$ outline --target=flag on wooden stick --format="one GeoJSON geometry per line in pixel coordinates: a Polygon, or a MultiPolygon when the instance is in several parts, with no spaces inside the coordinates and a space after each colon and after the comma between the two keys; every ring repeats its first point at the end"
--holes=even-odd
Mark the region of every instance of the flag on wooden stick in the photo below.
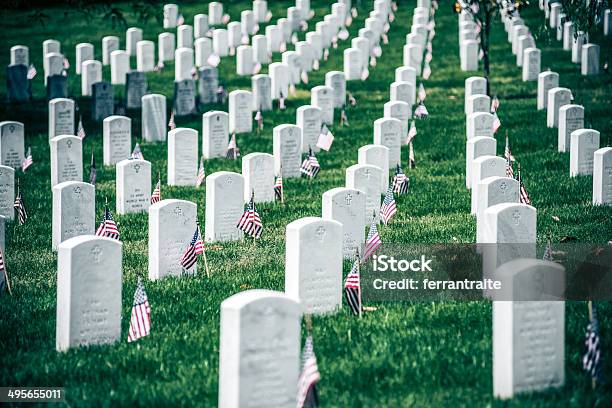
{"type": "Polygon", "coordinates": [[[590,320],[587,328],[585,342],[586,351],[582,358],[583,368],[592,378],[593,388],[597,382],[602,380],[602,366],[599,324],[597,316],[596,309],[590,301],[589,304],[590,320]]]}
{"type": "Polygon", "coordinates": [[[260,238],[263,230],[263,225],[261,221],[260,217],[256,209],[254,201],[254,192],[253,190],[250,201],[246,206],[243,214],[238,222],[237,228],[241,230],[246,234],[250,236],[255,239],[260,238]]]}
{"type": "Polygon", "coordinates": [[[237,148],[236,135],[237,134],[233,133],[229,143],[228,146],[226,156],[229,159],[236,160],[240,155],[240,151],[238,147],[237,148]]]}
{"type": "Polygon", "coordinates": [[[258,132],[261,132],[262,131],[264,127],[262,111],[260,105],[260,107],[256,113],[255,116],[255,120],[257,124],[257,128],[258,132]]]}
{"type": "Polygon", "coordinates": [[[382,241],[377,228],[377,219],[374,211],[373,217],[368,234],[366,240],[364,250],[363,260],[364,262],[369,259],[382,244],[382,241]]]}
{"type": "Polygon", "coordinates": [[[423,101],[419,101],[419,103],[416,109],[415,108],[414,116],[418,119],[425,119],[428,117],[428,113],[427,109],[424,104],[423,101]]]}
{"type": "Polygon", "coordinates": [[[199,165],[199,169],[197,175],[196,184],[196,188],[198,188],[203,184],[205,183],[206,173],[205,175],[204,161],[203,157],[201,157],[199,165]]]}
{"type": "Polygon", "coordinates": [[[4,290],[5,287],[7,289],[9,294],[12,294],[11,289],[11,287],[9,277],[6,268],[4,256],[2,249],[0,247],[0,295],[4,290]]]}
{"type": "Polygon", "coordinates": [[[313,347],[312,336],[309,334],[306,339],[302,354],[302,366],[298,381],[297,408],[319,408],[318,394],[316,388],[316,384],[320,379],[320,374],[318,370],[317,362],[313,347]]]}
{"type": "Polygon", "coordinates": [[[520,163],[518,165],[518,177],[517,179],[519,183],[520,191],[519,193],[520,203],[531,205],[531,201],[529,196],[524,185],[521,174],[521,170],[520,163]]]}
{"type": "Polygon", "coordinates": [[[318,138],[316,146],[321,149],[327,151],[329,151],[332,145],[334,140],[334,136],[327,126],[323,124],[318,138]]]}
{"type": "Polygon", "coordinates": [[[417,134],[417,130],[414,119],[413,121],[412,119],[410,126],[407,136],[406,144],[410,144],[414,138],[417,134]]]}
{"type": "Polygon", "coordinates": [[[496,133],[499,128],[501,127],[501,123],[499,118],[497,114],[497,112],[493,112],[493,118],[492,127],[493,133],[496,133]]]}
{"type": "Polygon", "coordinates": [[[34,65],[32,64],[30,64],[27,73],[27,79],[30,80],[35,79],[33,78],[37,75],[37,71],[34,65]]]}
{"type": "Polygon", "coordinates": [[[144,160],[144,156],[141,150],[139,143],[136,143],[136,144],[131,155],[131,159],[135,159],[144,160]]]}
{"type": "Polygon", "coordinates": [[[90,184],[94,185],[95,186],[96,185],[97,177],[97,170],[94,152],[92,147],[90,166],[90,184]]]}
{"type": "Polygon", "coordinates": [[[151,321],[150,316],[151,311],[147,295],[145,291],[144,284],[139,276],[134,296],[133,304],[128,335],[128,342],[132,342],[137,340],[150,334],[151,321]]]}
{"type": "Polygon", "coordinates": [[[114,220],[107,203],[105,203],[105,206],[103,218],[98,228],[95,233],[96,236],[106,237],[117,240],[120,240],[120,235],[117,224],[114,220]]]}
{"type": "Polygon", "coordinates": [[[420,101],[424,101],[426,98],[426,92],[423,84],[422,81],[419,85],[418,94],[418,98],[420,101]]]}
{"type": "Polygon", "coordinates": [[[274,190],[276,199],[284,203],[284,191],[283,186],[282,171],[282,167],[281,167],[278,175],[276,178],[274,186],[274,190]]]}
{"type": "Polygon", "coordinates": [[[33,164],[33,160],[31,151],[31,147],[28,147],[27,153],[24,158],[22,162],[22,171],[24,172],[33,164]]]}
{"type": "Polygon", "coordinates": [[[403,172],[400,165],[399,166],[399,162],[396,167],[396,171],[393,180],[393,189],[394,193],[399,194],[399,195],[408,193],[409,187],[409,179],[403,172]]]}
{"type": "Polygon", "coordinates": [[[392,185],[389,185],[384,199],[380,209],[380,217],[384,224],[388,225],[389,222],[397,212],[397,208],[396,203],[394,199],[393,189],[392,185]]]}
{"type": "Polygon", "coordinates": [[[77,128],[77,136],[81,139],[83,140],[86,136],[86,133],[83,124],[82,120],[82,116],[80,116],[77,128]]]}
{"type": "Polygon", "coordinates": [[[171,113],[168,124],[169,129],[172,130],[176,128],[175,118],[174,111],[173,109],[171,112],[171,113]]]}
{"type": "Polygon", "coordinates": [[[17,214],[17,220],[19,225],[24,225],[28,217],[27,213],[21,193],[19,184],[19,180],[18,178],[17,195],[14,204],[14,208],[17,214]]]}
{"type": "Polygon", "coordinates": [[[362,309],[363,311],[362,305],[360,281],[360,262],[359,255],[357,252],[352,268],[345,279],[344,286],[345,296],[348,306],[354,315],[361,315],[362,309]]]}
{"type": "Polygon", "coordinates": [[[197,263],[198,256],[204,252],[204,246],[201,235],[200,230],[199,223],[197,223],[195,231],[192,239],[189,245],[185,250],[180,260],[180,264],[184,269],[189,270],[197,263]]]}
{"type": "Polygon", "coordinates": [[[409,155],[408,166],[410,169],[415,168],[415,160],[413,144],[412,139],[409,144],[409,155]]]}
{"type": "Polygon", "coordinates": [[[308,178],[312,179],[316,177],[320,170],[320,166],[318,161],[311,148],[309,148],[309,152],[307,158],[303,162],[300,169],[301,173],[308,177],[308,178]]]}
{"type": "Polygon", "coordinates": [[[348,127],[350,126],[346,112],[345,106],[344,104],[341,110],[340,121],[340,126],[344,126],[348,127]]]}
{"type": "Polygon", "coordinates": [[[161,200],[161,180],[159,174],[158,175],[158,181],[151,195],[151,204],[155,204],[161,200]]]}

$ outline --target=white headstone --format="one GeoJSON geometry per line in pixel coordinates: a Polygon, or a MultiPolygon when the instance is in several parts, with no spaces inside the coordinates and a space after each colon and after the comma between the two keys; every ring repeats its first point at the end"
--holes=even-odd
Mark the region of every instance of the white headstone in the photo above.
{"type": "Polygon", "coordinates": [[[325,86],[332,89],[333,101],[335,108],[341,108],[345,105],[346,99],[346,82],[345,77],[343,72],[339,71],[330,71],[325,74],[325,86]]]}
{"type": "Polygon", "coordinates": [[[281,166],[282,168],[282,178],[289,178],[300,177],[301,154],[302,138],[301,130],[299,126],[288,124],[284,124],[274,127],[273,132],[273,149],[275,174],[281,174],[281,166]]]}
{"type": "Polygon", "coordinates": [[[265,0],[254,0],[253,3],[253,11],[256,23],[262,23],[266,22],[266,16],[268,12],[267,5],[267,1],[265,0]]]}
{"type": "Polygon", "coordinates": [[[309,105],[302,105],[296,111],[296,124],[301,130],[302,139],[301,144],[301,152],[308,152],[310,147],[315,152],[319,152],[319,148],[316,146],[321,130],[322,124],[321,115],[321,111],[319,108],[309,105]]]}
{"type": "Polygon", "coordinates": [[[411,107],[416,101],[415,97],[416,93],[413,86],[410,82],[396,82],[391,83],[390,88],[390,101],[402,101],[408,103],[411,107]]]}
{"type": "MultiPolygon", "coordinates": [[[[386,146],[389,150],[388,169],[395,169],[397,165],[401,163],[402,129],[402,124],[398,119],[392,118],[379,118],[374,123],[374,144],[386,146]]],[[[386,179],[387,172],[386,174],[383,170],[386,179]]]]}
{"type": "Polygon", "coordinates": [[[362,61],[362,53],[360,49],[354,48],[348,48],[344,50],[343,57],[344,55],[343,65],[344,73],[346,80],[360,80],[362,75],[363,67],[364,65],[362,61]]]}
{"type": "Polygon", "coordinates": [[[127,159],[121,161],[116,164],[116,212],[119,214],[138,213],[147,211],[150,205],[151,193],[151,163],[145,160],[133,159],[127,159]]]}
{"type": "Polygon", "coordinates": [[[559,108],[558,138],[558,152],[565,152],[569,151],[570,143],[570,136],[573,131],[584,128],[584,107],[580,105],[569,104],[559,108]]]}
{"type": "Polygon", "coordinates": [[[281,43],[283,40],[283,33],[278,25],[269,25],[265,27],[265,35],[266,37],[268,50],[272,53],[279,52],[281,47],[281,43]]]}
{"type": "Polygon", "coordinates": [[[479,243],[483,242],[484,226],[484,211],[488,208],[494,205],[504,203],[519,203],[519,182],[515,178],[494,176],[482,179],[478,184],[478,195],[477,199],[478,205],[478,209],[476,215],[477,224],[476,233],[476,242],[479,243]]]}
{"type": "Polygon", "coordinates": [[[211,174],[206,178],[205,239],[208,242],[223,241],[233,241],[242,239],[244,233],[236,227],[238,222],[243,213],[244,207],[244,179],[242,175],[232,172],[222,171],[211,174]]]}
{"type": "Polygon", "coordinates": [[[51,169],[51,187],[66,181],[82,181],[83,177],[82,141],[78,136],[62,135],[53,138],[49,141],[50,145],[51,169]]]}
{"type": "Polygon", "coordinates": [[[59,135],[72,135],[75,131],[75,125],[74,100],[66,98],[56,98],[49,101],[49,139],[59,135]]]}
{"type": "Polygon", "coordinates": [[[332,125],[334,120],[334,109],[333,90],[326,86],[316,86],[311,89],[311,105],[320,108],[322,116],[321,116],[323,123],[328,125],[332,125]]]}
{"type": "Polygon", "coordinates": [[[166,96],[159,94],[147,94],[142,97],[142,116],[141,120],[142,132],[142,139],[151,142],[162,141],[166,141],[166,128],[167,124],[166,111],[166,96]]]}
{"type": "Polygon", "coordinates": [[[582,46],[581,67],[581,74],[586,76],[587,75],[599,75],[600,46],[598,45],[589,43],[582,46]]]}
{"type": "Polygon", "coordinates": [[[506,160],[501,157],[489,155],[486,155],[475,158],[472,162],[471,179],[471,215],[477,215],[479,207],[482,203],[478,202],[479,192],[479,182],[487,178],[496,176],[501,177],[506,176],[506,160]]]}
{"type": "Polygon", "coordinates": [[[536,81],[540,72],[541,68],[541,51],[536,48],[528,48],[524,50],[523,54],[522,81],[536,81]]]}
{"type": "Polygon", "coordinates": [[[493,137],[493,122],[494,118],[492,114],[488,112],[475,112],[467,115],[466,126],[466,135],[468,140],[474,137],[484,136],[489,137],[493,137]]]}
{"type": "Polygon", "coordinates": [[[15,210],[13,206],[15,199],[15,171],[12,167],[0,165],[0,216],[2,216],[8,220],[14,220],[15,210]]]}
{"type": "Polygon", "coordinates": [[[105,166],[113,165],[123,160],[130,158],[131,154],[131,118],[124,116],[113,115],[108,117],[103,120],[103,161],[105,166]]]}
{"type": "MultiPolygon", "coordinates": [[[[167,276],[181,277],[185,271],[179,262],[185,250],[190,244],[196,228],[197,214],[197,205],[189,201],[173,199],[165,199],[151,205],[148,210],[149,215],[148,224],[148,275],[150,280],[162,279],[167,276]]],[[[197,274],[197,264],[190,271],[190,273],[197,274]]]]}
{"type": "Polygon", "coordinates": [[[202,154],[206,160],[215,157],[225,157],[229,141],[229,116],[226,112],[218,111],[210,111],[203,114],[202,119],[203,138],[202,143],[202,154]]]}
{"type": "Polygon", "coordinates": [[[14,121],[2,121],[0,124],[0,164],[2,165],[11,167],[15,169],[20,169],[24,158],[24,127],[23,123],[14,121]]]}
{"type": "Polygon", "coordinates": [[[210,38],[206,37],[202,37],[195,40],[195,65],[198,67],[203,67],[209,65],[208,60],[212,53],[213,53],[212,48],[212,42],[210,38]]]}
{"type": "Polygon", "coordinates": [[[174,28],[177,26],[178,14],[179,12],[178,5],[174,4],[165,4],[163,8],[163,29],[174,28]]]}
{"type": "Polygon", "coordinates": [[[213,31],[213,49],[215,53],[220,57],[224,57],[229,55],[229,42],[228,33],[226,29],[218,28],[213,31]]]}
{"type": "Polygon", "coordinates": [[[537,104],[537,109],[540,110],[547,109],[548,105],[548,91],[559,86],[559,74],[555,72],[548,70],[538,74],[537,104]]]}
{"type": "Polygon", "coordinates": [[[95,227],[95,187],[91,184],[78,181],[67,181],[55,185],[52,189],[53,200],[52,201],[52,246],[53,250],[57,249],[59,244],[67,239],[82,235],[94,235],[95,227]]]}
{"type": "Polygon", "coordinates": [[[155,60],[155,45],[153,41],[144,40],[138,42],[136,46],[137,48],[136,58],[137,60],[137,70],[143,72],[149,72],[153,71],[156,63],[155,60]]]}
{"type": "Polygon", "coordinates": [[[135,56],[137,51],[137,46],[136,48],[137,43],[143,39],[143,30],[139,28],[131,27],[126,30],[126,51],[129,56],[135,56]]]}
{"type": "Polygon", "coordinates": [[[209,23],[211,25],[220,25],[222,24],[223,14],[223,4],[219,2],[212,2],[210,3],[209,4],[209,11],[208,9],[209,23]]]}
{"type": "Polygon", "coordinates": [[[354,189],[339,187],[341,188],[334,188],[325,192],[322,197],[322,218],[326,220],[333,220],[341,223],[343,227],[342,252],[344,258],[354,259],[357,249],[361,250],[365,241],[365,218],[364,220],[366,196],[364,192],[354,189]]]}
{"type": "Polygon", "coordinates": [[[111,65],[111,53],[114,51],[119,50],[120,42],[119,37],[113,36],[105,36],[102,40],[102,62],[104,66],[111,65]]]}
{"type": "Polygon", "coordinates": [[[77,75],[81,74],[82,63],[88,60],[94,60],[94,48],[93,44],[87,43],[78,43],[75,48],[75,71],[77,75]]]}
{"type": "Polygon", "coordinates": [[[242,174],[244,178],[244,201],[247,202],[251,199],[251,194],[254,193],[254,199],[256,203],[269,202],[274,202],[275,198],[274,187],[275,180],[274,167],[274,156],[267,153],[249,153],[242,158],[242,174]]]}
{"type": "Polygon", "coordinates": [[[407,137],[409,126],[409,120],[412,116],[411,105],[403,101],[390,101],[384,104],[384,118],[394,118],[400,120],[402,125],[401,142],[404,145],[407,141],[407,137]]]}
{"type": "MultiPolygon", "coordinates": [[[[246,407],[263,408],[272,406],[282,408],[295,407],[300,366],[300,331],[301,311],[299,303],[280,292],[265,290],[248,290],[227,298],[221,305],[221,318],[219,360],[219,407],[232,408],[246,407]]],[[[266,4],[261,0],[257,0],[252,4],[266,4]]]]}
{"type": "Polygon", "coordinates": [[[466,147],[466,187],[471,190],[472,182],[472,166],[475,159],[482,156],[496,156],[496,140],[492,137],[476,136],[467,140],[466,147]]]}
{"type": "Polygon", "coordinates": [[[411,67],[415,69],[417,73],[417,75],[421,75],[422,64],[423,56],[423,49],[420,45],[414,44],[406,44],[403,49],[403,65],[411,67]]]}
{"type": "Polygon", "coordinates": [[[487,95],[482,95],[479,94],[468,97],[467,104],[467,108],[466,115],[468,116],[473,113],[480,112],[490,112],[491,98],[487,95]]]}
{"type": "Polygon", "coordinates": [[[579,129],[572,132],[570,136],[571,143],[570,148],[570,177],[574,177],[578,175],[589,175],[593,173],[594,157],[594,152],[600,148],[600,132],[592,129],[579,129]]]}
{"type": "Polygon", "coordinates": [[[196,130],[187,128],[176,128],[168,132],[168,185],[175,186],[195,186],[198,169],[198,133],[196,130]]]}
{"type": "Polygon", "coordinates": [[[593,205],[612,205],[612,147],[606,147],[596,150],[594,153],[593,170],[593,205]]]}
{"type": "Polygon", "coordinates": [[[270,59],[266,36],[262,35],[254,35],[251,40],[253,48],[254,58],[255,62],[261,64],[267,64],[270,59]]]}
{"type": "Polygon", "coordinates": [[[573,63],[580,64],[582,59],[582,49],[583,45],[587,43],[587,38],[586,34],[582,31],[578,31],[572,40],[572,53],[571,60],[573,63]]]}
{"type": "Polygon", "coordinates": [[[246,76],[252,76],[254,69],[254,63],[253,48],[249,45],[242,45],[237,48],[236,61],[236,71],[237,75],[246,76]]]}
{"type": "Polygon", "coordinates": [[[559,111],[561,107],[571,103],[573,97],[571,92],[568,88],[556,87],[552,88],[548,91],[547,110],[547,128],[553,128],[558,126],[559,111]]]}
{"type": "Polygon", "coordinates": [[[92,96],[92,84],[102,81],[102,64],[100,61],[92,60],[88,60],[83,62],[81,70],[81,92],[82,96],[92,96]]]}
{"type": "Polygon", "coordinates": [[[111,52],[110,58],[111,72],[111,83],[114,84],[125,85],[126,81],[126,75],[130,68],[130,64],[129,55],[126,51],[120,50],[116,50],[111,52]]]}
{"type": "Polygon", "coordinates": [[[372,165],[380,168],[381,170],[381,192],[386,192],[389,185],[389,172],[382,169],[388,169],[391,167],[389,163],[389,154],[390,150],[388,147],[381,145],[368,145],[358,148],[358,164],[372,165]]]}
{"type": "Polygon", "coordinates": [[[473,76],[465,79],[465,95],[464,97],[465,107],[464,111],[467,116],[468,113],[468,101],[470,96],[477,95],[483,95],[487,93],[487,80],[483,77],[473,76]]]}
{"type": "Polygon", "coordinates": [[[302,64],[300,55],[294,51],[285,51],[282,55],[282,60],[283,64],[287,65],[289,69],[289,83],[295,86],[300,84],[301,80],[302,64]]]}
{"type": "Polygon", "coordinates": [[[110,344],[117,342],[121,336],[122,280],[122,243],[113,239],[88,235],[72,238],[60,244],[58,248],[57,275],[56,345],[56,351],[66,351],[71,348],[83,346],[110,344]]]}
{"type": "Polygon", "coordinates": [[[176,45],[175,37],[174,33],[165,32],[158,35],[158,60],[163,62],[170,61],[174,60],[174,56],[176,45]]]}
{"type": "Polygon", "coordinates": [[[189,48],[178,48],[175,52],[175,81],[181,81],[187,79],[192,79],[192,70],[194,67],[194,53],[193,49],[189,48]]]}
{"type": "Polygon", "coordinates": [[[264,74],[253,75],[252,79],[253,111],[261,110],[262,111],[268,111],[272,110],[271,85],[271,80],[269,76],[264,74]]]}
{"type": "Polygon", "coordinates": [[[479,43],[475,40],[467,40],[462,43],[460,48],[461,60],[461,71],[478,71],[478,61],[479,43]]]}
{"type": "Polygon", "coordinates": [[[323,314],[337,311],[342,305],[342,291],[343,227],[341,223],[330,219],[324,219],[316,217],[305,217],[289,223],[286,227],[285,294],[299,302],[303,313],[312,314],[323,314]]]}
{"type": "Polygon", "coordinates": [[[366,197],[366,205],[364,217],[364,223],[368,225],[372,221],[372,216],[375,210],[377,215],[380,208],[382,191],[380,182],[383,172],[380,167],[371,165],[356,164],[351,166],[346,169],[346,187],[359,190],[365,193],[366,197]]]}
{"type": "Polygon", "coordinates": [[[280,99],[281,95],[285,98],[289,97],[288,96],[289,90],[289,67],[285,64],[278,62],[271,63],[268,68],[270,79],[271,77],[271,85],[272,99],[275,100],[280,99]]]}
{"type": "Polygon", "coordinates": [[[29,47],[22,45],[16,45],[11,47],[10,52],[11,57],[10,58],[10,65],[22,65],[29,66],[29,47]]]}
{"type": "Polygon", "coordinates": [[[248,133],[252,132],[253,124],[252,111],[253,99],[251,91],[240,90],[236,90],[229,93],[229,133],[248,133]]]}
{"type": "Polygon", "coordinates": [[[194,42],[194,38],[193,27],[190,25],[182,25],[177,28],[177,48],[193,48],[194,42]]]}
{"type": "Polygon", "coordinates": [[[202,38],[207,35],[208,29],[209,31],[208,16],[205,14],[196,14],[194,17],[194,38],[197,39],[202,38]]]}

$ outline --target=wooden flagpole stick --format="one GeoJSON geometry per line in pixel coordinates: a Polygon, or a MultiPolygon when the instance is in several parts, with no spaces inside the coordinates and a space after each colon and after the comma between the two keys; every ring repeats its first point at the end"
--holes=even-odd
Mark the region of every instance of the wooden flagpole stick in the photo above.
{"type": "Polygon", "coordinates": [[[206,246],[203,241],[201,233],[199,221],[197,221],[196,224],[197,224],[198,232],[200,239],[202,239],[203,245],[203,253],[202,251],[203,258],[205,265],[205,269],[207,277],[209,278],[212,276],[211,275],[209,267],[207,260],[206,251],[206,246]]]}
{"type": "Polygon", "coordinates": [[[6,265],[6,259],[2,250],[0,248],[0,254],[2,257],[4,261],[4,276],[5,280],[9,295],[13,296],[12,295],[12,292],[9,278],[6,265]]]}

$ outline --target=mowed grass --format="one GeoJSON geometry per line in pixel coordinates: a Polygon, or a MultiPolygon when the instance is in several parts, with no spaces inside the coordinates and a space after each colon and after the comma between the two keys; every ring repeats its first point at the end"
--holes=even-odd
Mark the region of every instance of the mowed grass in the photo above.
{"type": "MultiPolygon", "coordinates": [[[[255,247],[250,241],[209,246],[207,255],[214,276],[207,278],[203,272],[194,277],[145,282],[152,309],[152,335],[131,345],[126,342],[132,298],[138,276],[147,276],[147,214],[116,216],[123,238],[123,339],[111,346],[85,348],[62,353],[55,352],[56,254],[51,251],[51,199],[46,99],[42,81],[42,41],[50,37],[62,41],[62,50],[74,65],[74,46],[81,41],[94,43],[96,59],[101,59],[101,37],[117,34],[125,45],[124,28],[112,28],[96,16],[86,17],[70,8],[51,8],[43,11],[51,16],[44,27],[27,23],[28,12],[3,11],[0,64],[8,65],[10,45],[23,44],[30,46],[30,57],[40,72],[34,83],[34,102],[21,106],[1,105],[0,119],[24,121],[26,128],[26,146],[32,146],[35,165],[19,177],[30,218],[24,227],[7,226],[7,267],[12,279],[13,295],[0,297],[0,386],[64,386],[71,406],[113,405],[217,405],[218,384],[219,308],[223,299],[249,288],[284,289],[284,237],[286,224],[304,216],[320,216],[322,192],[344,185],[346,168],[357,161],[357,147],[373,142],[373,121],[382,116],[395,68],[402,65],[402,49],[416,3],[402,1],[389,35],[390,41],[367,82],[350,82],[346,85],[359,101],[357,107],[348,109],[351,128],[332,127],[336,139],[331,152],[318,155],[323,170],[316,180],[285,179],[287,205],[260,205],[265,232],[255,247]]],[[[558,390],[521,396],[504,403],[492,398],[491,303],[485,302],[408,303],[378,304],[378,309],[356,320],[345,308],[336,315],[314,318],[314,342],[322,378],[318,387],[324,407],[467,406],[612,406],[612,388],[606,384],[593,391],[580,363],[587,320],[586,302],[568,302],[566,310],[566,386],[558,390]]],[[[459,72],[457,17],[443,1],[436,18],[431,79],[425,82],[430,118],[417,123],[418,135],[415,142],[416,168],[407,172],[411,180],[411,194],[397,198],[399,211],[391,226],[380,229],[385,243],[474,243],[476,222],[469,214],[470,196],[465,187],[465,117],[463,111],[464,79],[473,74],[459,72]]],[[[503,154],[503,133],[508,129],[514,154],[521,163],[526,187],[538,212],[538,242],[544,242],[549,231],[557,243],[562,236],[572,236],[583,242],[607,243],[612,237],[612,209],[591,206],[592,177],[569,178],[569,154],[556,153],[557,129],[546,129],[544,111],[536,112],[536,83],[523,83],[501,23],[496,21],[492,37],[492,91],[502,100],[499,115],[503,126],[498,135],[498,154],[503,154]]],[[[557,41],[548,39],[544,30],[535,41],[542,50],[542,65],[561,73],[561,85],[571,88],[577,103],[585,105],[587,122],[601,133],[601,146],[611,145],[612,123],[610,119],[612,80],[608,74],[584,78],[557,41]]],[[[295,109],[309,102],[309,88],[323,83],[325,71],[342,70],[342,52],[348,41],[331,50],[330,57],[287,102],[287,111],[266,113],[263,135],[249,134],[237,136],[241,153],[272,152],[272,130],[275,125],[295,122],[295,109]]],[[[95,214],[100,216],[105,198],[115,203],[115,168],[102,166],[102,125],[90,122],[90,100],[80,97],[80,79],[70,67],[70,91],[83,111],[88,135],[84,143],[85,179],[92,148],[99,164],[95,214]]],[[[605,374],[612,377],[612,307],[599,303],[605,374]]],[[[204,222],[204,189],[162,186],[163,197],[196,201],[200,222],[204,222]]],[[[250,78],[235,76],[235,58],[222,59],[219,79],[228,90],[250,89],[250,78]]],[[[174,67],[168,63],[163,73],[148,73],[149,88],[172,99],[174,67]]],[[[141,143],[145,156],[166,181],[167,144],[141,143]]],[[[152,19],[140,24],[128,13],[128,23],[144,28],[144,38],[156,41],[162,25],[152,19]]],[[[222,170],[241,172],[240,161],[207,160],[207,174],[222,170]]],[[[180,9],[189,24],[196,13],[207,13],[207,2],[181,2],[180,9]]],[[[543,21],[543,13],[534,6],[522,13],[534,33],[543,21]]],[[[224,4],[233,21],[252,2],[236,1],[224,4]]],[[[312,0],[316,14],[309,29],[328,12],[329,2],[312,0]]],[[[133,143],[140,141],[140,111],[131,111],[133,143]]],[[[201,129],[201,117],[177,118],[178,126],[201,129]]],[[[355,36],[368,12],[364,3],[349,32],[355,36]]],[[[269,1],[276,21],[291,2],[269,1]]],[[[604,61],[609,56],[611,42],[597,37],[604,61]]],[[[214,105],[206,108],[227,110],[227,106],[214,105]]],[[[407,148],[402,149],[402,160],[406,164],[407,148]]],[[[111,78],[105,66],[104,79],[111,78]]],[[[116,95],[126,93],[118,86],[116,95]]]]}

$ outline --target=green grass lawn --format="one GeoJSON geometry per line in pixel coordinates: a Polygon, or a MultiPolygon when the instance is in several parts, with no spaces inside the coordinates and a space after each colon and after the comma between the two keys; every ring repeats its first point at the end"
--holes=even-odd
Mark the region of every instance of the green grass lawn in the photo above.
{"type": "MultiPolygon", "coordinates": [[[[318,155],[323,170],[315,180],[285,179],[286,205],[260,205],[265,233],[255,249],[250,242],[213,245],[206,254],[214,275],[208,279],[203,272],[194,277],[145,282],[152,309],[152,335],[133,344],[126,343],[132,299],[138,276],[147,276],[147,214],[116,216],[123,240],[123,339],[115,345],[80,349],[62,353],[55,352],[56,254],[51,251],[51,198],[46,98],[42,82],[42,41],[50,37],[62,41],[62,51],[71,61],[69,88],[84,113],[87,136],[83,147],[86,179],[91,148],[99,162],[95,215],[101,215],[105,198],[115,203],[115,167],[102,167],[102,125],[90,122],[90,100],[80,97],[80,78],[74,74],[74,46],[81,41],[95,44],[95,57],[101,61],[101,37],[117,34],[125,45],[124,28],[114,28],[97,16],[86,16],[70,8],[48,8],[46,26],[27,23],[30,12],[2,10],[0,66],[9,64],[9,46],[25,43],[40,74],[35,78],[33,103],[22,106],[0,105],[0,119],[25,122],[26,148],[31,145],[35,164],[19,179],[30,218],[24,227],[7,226],[7,268],[12,278],[13,296],[0,297],[0,386],[64,386],[71,405],[217,405],[218,378],[219,306],[224,299],[247,288],[284,289],[284,230],[287,223],[305,216],[321,216],[321,195],[329,189],[345,185],[345,168],[357,162],[357,148],[373,141],[373,121],[382,116],[395,68],[402,65],[402,48],[416,2],[402,1],[383,53],[367,82],[349,82],[347,86],[359,103],[348,111],[351,128],[332,128],[336,139],[331,152],[318,155]]],[[[357,320],[344,309],[336,315],[314,318],[314,342],[322,378],[318,387],[324,407],[429,406],[612,406],[612,388],[609,384],[592,391],[589,378],[581,371],[582,346],[587,320],[586,302],[568,302],[566,310],[566,385],[562,389],[518,397],[505,403],[492,398],[492,360],[491,303],[483,302],[402,303],[378,304],[378,309],[357,320]]],[[[436,18],[431,78],[425,83],[430,118],[417,123],[418,135],[415,142],[416,168],[407,172],[411,180],[411,194],[397,198],[399,211],[391,226],[380,230],[385,243],[472,243],[475,239],[475,220],[470,214],[470,196],[464,182],[465,150],[464,79],[475,74],[460,72],[457,17],[443,1],[436,18]]],[[[498,154],[503,154],[503,132],[509,130],[513,153],[522,164],[525,185],[538,211],[538,242],[544,242],[549,231],[557,243],[562,236],[574,236],[581,242],[605,243],[612,239],[612,209],[591,206],[592,177],[569,178],[569,153],[557,153],[557,129],[546,129],[545,111],[536,111],[536,82],[523,83],[502,24],[497,20],[492,35],[492,90],[501,100],[499,115],[503,128],[498,134],[498,154]]],[[[571,88],[576,102],[585,106],[587,123],[601,132],[601,146],[611,146],[612,123],[610,119],[612,80],[609,74],[583,78],[559,43],[539,28],[545,18],[536,3],[522,13],[542,52],[542,67],[560,72],[560,85],[571,88]]],[[[326,71],[343,69],[342,50],[350,43],[341,42],[318,72],[311,73],[309,86],[300,86],[284,112],[266,113],[264,134],[242,134],[237,137],[241,153],[271,152],[273,126],[295,122],[295,109],[310,102],[309,88],[323,83],[326,71]]],[[[612,306],[599,303],[604,372],[612,379],[612,306]]],[[[196,201],[200,221],[204,222],[205,189],[162,186],[163,197],[196,201]]],[[[250,89],[250,78],[235,76],[235,58],[222,59],[219,78],[228,90],[250,89]]],[[[143,154],[166,181],[167,144],[141,143],[143,154]]],[[[149,89],[172,98],[174,70],[170,63],[162,73],[148,73],[149,89]]],[[[207,174],[223,170],[241,172],[240,161],[214,159],[206,161],[207,174]]],[[[153,19],[141,24],[128,12],[128,22],[144,28],[144,38],[156,41],[162,25],[153,19]]],[[[207,2],[181,2],[180,10],[190,25],[196,13],[207,13],[207,2]]],[[[241,10],[250,7],[251,2],[242,0],[225,4],[232,20],[239,20],[241,10]]],[[[316,13],[310,28],[328,12],[331,2],[312,0],[316,13]]],[[[140,140],[140,112],[131,111],[133,143],[140,140]]],[[[177,126],[201,129],[201,117],[177,118],[177,126]]],[[[366,0],[349,32],[355,36],[367,15],[366,0]]],[[[276,20],[292,2],[268,1],[276,20]]],[[[612,41],[598,38],[602,61],[610,57],[612,41]]],[[[404,146],[401,156],[406,163],[408,152],[404,146]]],[[[110,80],[109,67],[105,67],[104,78],[110,80]]],[[[210,106],[225,111],[228,106],[210,106]]],[[[117,6],[129,10],[128,3],[117,6]]]]}

